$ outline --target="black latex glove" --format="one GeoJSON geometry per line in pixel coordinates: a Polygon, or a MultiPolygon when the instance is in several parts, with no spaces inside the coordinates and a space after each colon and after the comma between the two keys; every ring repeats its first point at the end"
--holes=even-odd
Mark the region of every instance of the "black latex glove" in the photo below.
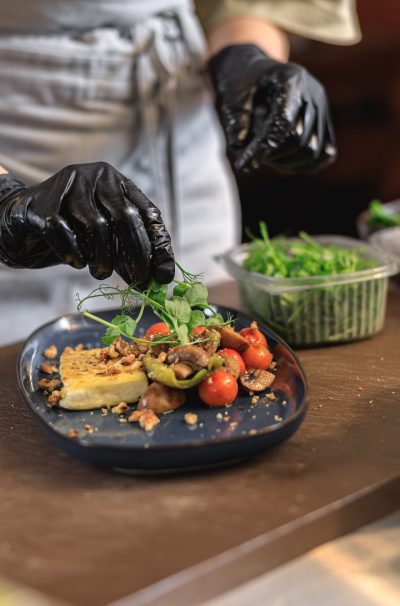
{"type": "Polygon", "coordinates": [[[169,283],[174,277],[174,259],[170,237],[163,223],[160,212],[133,183],[109,164],[99,163],[72,165],[64,168],[44,182],[27,188],[9,175],[0,175],[0,261],[11,267],[40,268],[63,263],[79,269],[88,265],[93,278],[102,279],[109,277],[114,270],[128,283],[135,283],[143,288],[152,277],[160,283],[169,283]]]}
{"type": "Polygon", "coordinates": [[[229,151],[234,155],[236,169],[248,171],[265,164],[298,172],[316,170],[332,162],[336,156],[335,140],[327,97],[323,87],[305,68],[293,63],[282,63],[271,59],[255,45],[246,45],[227,46],[210,60],[209,65],[216,94],[217,109],[225,132],[229,151]]]}

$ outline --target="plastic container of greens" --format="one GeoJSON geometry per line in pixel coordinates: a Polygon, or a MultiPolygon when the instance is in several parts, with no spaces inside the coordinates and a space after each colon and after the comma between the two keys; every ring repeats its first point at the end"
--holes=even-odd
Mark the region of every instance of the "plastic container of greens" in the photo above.
{"type": "MultiPolygon", "coordinates": [[[[346,342],[366,338],[376,333],[382,329],[385,317],[388,283],[388,278],[398,272],[396,261],[363,241],[333,235],[313,237],[319,243],[355,249],[361,256],[372,263],[373,267],[365,270],[346,273],[297,277],[271,277],[244,269],[243,263],[250,251],[250,244],[245,244],[229,251],[217,259],[236,280],[239,290],[242,308],[252,316],[264,322],[291,344],[301,346],[346,342]]],[[[298,240],[289,238],[284,241],[289,245],[298,240]]]]}

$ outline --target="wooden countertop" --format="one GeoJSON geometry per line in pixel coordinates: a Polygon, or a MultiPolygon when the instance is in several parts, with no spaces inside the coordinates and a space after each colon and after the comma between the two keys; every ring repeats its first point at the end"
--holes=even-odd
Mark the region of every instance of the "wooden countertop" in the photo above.
{"type": "MultiPolygon", "coordinates": [[[[158,477],[131,477],[80,463],[49,444],[34,423],[16,386],[15,363],[20,344],[0,348],[0,575],[76,606],[102,606],[132,593],[129,605],[193,606],[329,540],[394,510],[400,503],[400,294],[390,293],[386,329],[373,339],[347,345],[301,351],[300,356],[309,378],[311,393],[310,411],[299,431],[287,442],[272,451],[239,466],[203,473],[158,477]]],[[[231,284],[212,289],[211,300],[237,307],[236,291],[231,284]]]]}

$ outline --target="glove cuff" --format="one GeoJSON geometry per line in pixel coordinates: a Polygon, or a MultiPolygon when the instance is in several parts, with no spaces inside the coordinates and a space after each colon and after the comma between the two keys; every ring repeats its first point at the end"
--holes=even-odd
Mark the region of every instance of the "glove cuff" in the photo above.
{"type": "Polygon", "coordinates": [[[25,188],[25,184],[14,177],[10,174],[6,173],[8,174],[0,175],[0,204],[6,200],[10,194],[25,188]]]}

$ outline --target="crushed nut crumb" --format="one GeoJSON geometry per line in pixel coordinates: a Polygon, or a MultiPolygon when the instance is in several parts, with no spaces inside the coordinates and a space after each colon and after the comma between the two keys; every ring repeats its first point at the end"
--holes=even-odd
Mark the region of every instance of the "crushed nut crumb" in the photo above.
{"type": "Polygon", "coordinates": [[[252,429],[249,431],[249,435],[255,435],[259,432],[255,429],[252,429]]]}
{"type": "Polygon", "coordinates": [[[274,414],[274,420],[278,422],[282,421],[282,417],[280,415],[276,414],[275,416],[274,414]]]}
{"type": "Polygon", "coordinates": [[[43,355],[48,359],[54,359],[57,355],[57,347],[54,345],[52,345],[45,349],[45,350],[43,355]]]}
{"type": "Polygon", "coordinates": [[[223,418],[222,412],[221,414],[220,412],[216,414],[216,419],[218,420],[222,420],[223,418]]]}
{"type": "Polygon", "coordinates": [[[146,409],[140,417],[139,420],[139,424],[146,432],[150,432],[156,425],[160,423],[160,419],[159,418],[152,410],[148,409],[146,409]]]}
{"type": "Polygon", "coordinates": [[[79,432],[75,429],[69,429],[67,435],[68,438],[77,438],[79,436],[79,432]]]}
{"type": "Polygon", "coordinates": [[[226,423],[227,422],[230,420],[230,416],[228,415],[229,416],[224,416],[223,419],[226,423]]]}
{"type": "Polygon", "coordinates": [[[102,407],[101,410],[101,416],[107,416],[109,411],[107,407],[102,407]]]}
{"type": "Polygon", "coordinates": [[[46,364],[48,363],[42,363],[40,366],[41,373],[42,372],[46,374],[54,374],[58,372],[58,369],[56,365],[46,364]]]}
{"type": "Polygon", "coordinates": [[[359,386],[358,389],[358,391],[363,391],[363,387],[361,386],[359,386]]]}
{"type": "Polygon", "coordinates": [[[50,380],[51,379],[41,378],[43,379],[39,379],[38,384],[39,388],[46,391],[54,391],[59,385],[60,387],[60,382],[58,379],[54,379],[50,380]]]}
{"type": "Polygon", "coordinates": [[[259,398],[259,396],[255,395],[251,397],[251,404],[256,404],[258,402],[259,398]]]}
{"type": "Polygon", "coordinates": [[[140,417],[144,414],[144,410],[136,410],[132,412],[128,418],[128,422],[132,423],[137,422],[139,421],[140,417]]]}
{"type": "Polygon", "coordinates": [[[53,407],[60,401],[61,397],[61,391],[55,389],[47,399],[48,405],[51,407],[53,407]]]}
{"type": "Polygon", "coordinates": [[[73,352],[75,350],[70,346],[66,346],[63,351],[64,354],[73,352]]]}
{"type": "Polygon", "coordinates": [[[270,365],[270,369],[272,369],[272,370],[276,368],[277,366],[277,365],[276,361],[272,361],[272,363],[270,365]]]}
{"type": "Polygon", "coordinates": [[[122,424],[124,424],[128,423],[128,420],[125,418],[119,418],[119,422],[122,424]]]}
{"type": "Polygon", "coordinates": [[[274,392],[270,392],[266,394],[265,393],[265,397],[269,400],[273,401],[278,399],[274,392]]]}
{"type": "Polygon", "coordinates": [[[229,425],[231,429],[236,429],[238,427],[239,423],[236,421],[234,421],[229,424],[229,425]]]}
{"type": "Polygon", "coordinates": [[[122,401],[116,406],[112,407],[112,408],[111,412],[114,414],[123,414],[128,411],[128,407],[127,403],[122,401]]]}
{"type": "Polygon", "coordinates": [[[188,412],[190,413],[186,413],[184,416],[185,423],[192,426],[197,424],[198,420],[198,415],[194,413],[188,412]]]}
{"type": "Polygon", "coordinates": [[[75,346],[75,351],[80,352],[78,351],[82,351],[86,349],[85,345],[82,343],[80,343],[75,346]]]}

